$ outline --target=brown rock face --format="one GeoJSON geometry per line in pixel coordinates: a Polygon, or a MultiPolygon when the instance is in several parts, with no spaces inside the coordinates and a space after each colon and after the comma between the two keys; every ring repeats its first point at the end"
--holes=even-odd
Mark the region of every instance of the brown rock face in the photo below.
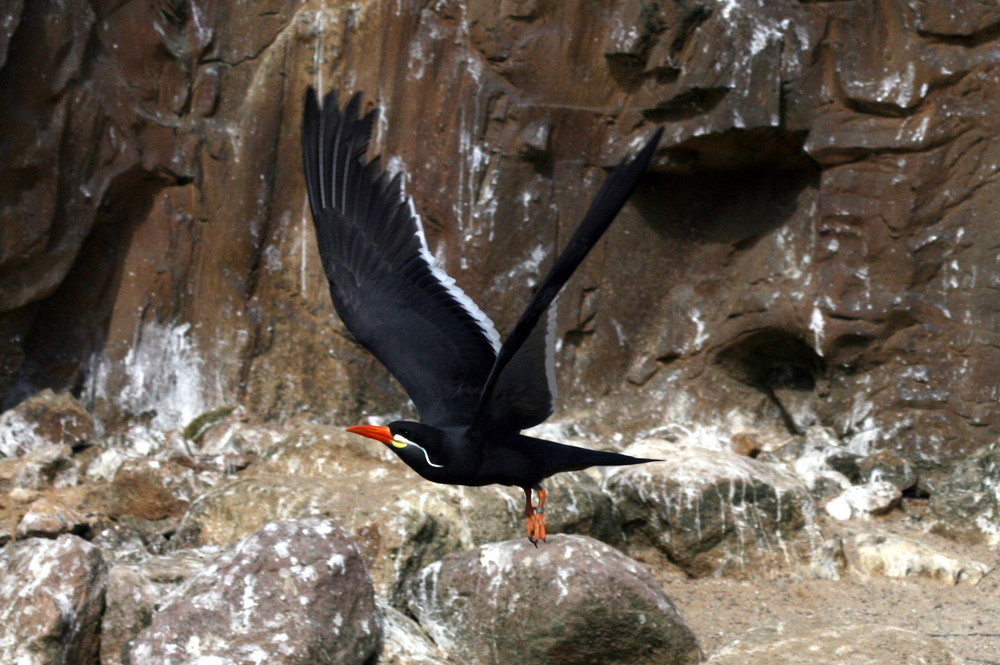
{"type": "Polygon", "coordinates": [[[164,428],[180,427],[207,409],[240,403],[259,416],[282,418],[304,411],[339,421],[405,409],[405,398],[384,371],[349,339],[333,316],[315,254],[299,164],[298,122],[304,88],[363,90],[383,110],[373,142],[393,169],[404,167],[433,252],[504,329],[512,322],[554,252],[575,225],[607,169],[657,125],[668,129],[652,174],[561,298],[559,355],[562,408],[582,412],[593,429],[710,424],[722,440],[741,432],[773,436],[825,424],[860,453],[890,447],[917,461],[947,461],[998,437],[997,382],[1000,359],[998,182],[1000,78],[996,65],[998,11],[989,1],[946,4],[920,1],[611,3],[443,2],[432,6],[377,0],[352,3],[274,1],[251,13],[239,3],[74,3],[64,11],[41,1],[7,3],[0,31],[0,126],[0,387],[9,406],[45,387],[72,390],[105,422],[141,419],[164,428]]]}

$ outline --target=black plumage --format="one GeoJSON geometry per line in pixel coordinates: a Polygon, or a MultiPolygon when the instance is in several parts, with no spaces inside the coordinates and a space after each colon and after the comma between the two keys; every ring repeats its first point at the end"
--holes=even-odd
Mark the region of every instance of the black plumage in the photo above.
{"type": "Polygon", "coordinates": [[[521,487],[525,491],[529,538],[535,543],[545,535],[543,511],[545,494],[540,481],[556,473],[603,465],[624,465],[653,461],[610,452],[596,451],[522,435],[520,431],[543,422],[553,411],[553,390],[550,307],[563,286],[621,209],[650,162],[663,130],[658,130],[633,160],[624,162],[608,176],[582,221],[501,346],[494,325],[436,264],[428,252],[419,219],[403,192],[399,175],[390,178],[377,159],[364,161],[376,111],[360,116],[361,94],[353,96],[342,111],[332,91],[321,104],[311,87],[306,95],[302,129],[304,168],[320,254],[336,311],[354,337],[390,370],[412,400],[422,422],[396,421],[384,427],[358,426],[348,430],[382,441],[422,477],[440,483],[477,486],[496,483],[521,487]],[[539,507],[532,506],[531,490],[539,491],[539,507]]]}

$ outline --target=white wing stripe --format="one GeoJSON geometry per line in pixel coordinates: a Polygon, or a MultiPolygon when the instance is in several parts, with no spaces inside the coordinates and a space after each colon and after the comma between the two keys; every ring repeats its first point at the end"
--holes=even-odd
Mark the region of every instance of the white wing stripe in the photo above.
{"type": "Polygon", "coordinates": [[[555,369],[555,342],[558,296],[550,305],[547,313],[545,347],[545,373],[553,406],[557,395],[557,389],[555,369]]]}
{"type": "Polygon", "coordinates": [[[434,256],[430,253],[424,232],[422,221],[415,209],[412,199],[406,196],[412,218],[414,219],[421,248],[421,258],[426,262],[435,278],[439,281],[463,308],[476,322],[481,331],[490,343],[494,351],[498,353],[500,346],[500,336],[493,322],[442,268],[434,256]]]}

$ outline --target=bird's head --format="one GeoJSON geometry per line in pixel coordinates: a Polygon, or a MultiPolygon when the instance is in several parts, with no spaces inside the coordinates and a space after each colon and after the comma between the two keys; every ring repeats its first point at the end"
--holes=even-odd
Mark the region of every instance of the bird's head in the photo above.
{"type": "Polygon", "coordinates": [[[437,428],[413,421],[395,421],[386,426],[361,425],[347,428],[348,432],[359,434],[376,440],[386,445],[409,466],[422,475],[436,468],[443,468],[445,460],[441,456],[444,432],[437,428]]]}

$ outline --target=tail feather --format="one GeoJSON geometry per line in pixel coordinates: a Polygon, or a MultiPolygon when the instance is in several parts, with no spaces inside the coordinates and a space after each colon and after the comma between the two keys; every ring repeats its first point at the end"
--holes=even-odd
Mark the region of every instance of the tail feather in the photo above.
{"type": "Polygon", "coordinates": [[[618,466],[633,465],[651,462],[664,461],[659,459],[634,457],[616,452],[589,450],[581,448],[575,449],[581,451],[587,451],[588,455],[575,458],[583,465],[569,470],[579,470],[595,466],[618,466]]]}
{"type": "Polygon", "coordinates": [[[524,442],[542,454],[537,456],[542,462],[545,472],[543,476],[547,477],[557,473],[581,470],[596,466],[620,466],[662,461],[658,459],[635,457],[616,452],[595,450],[522,435],[524,442]]]}

